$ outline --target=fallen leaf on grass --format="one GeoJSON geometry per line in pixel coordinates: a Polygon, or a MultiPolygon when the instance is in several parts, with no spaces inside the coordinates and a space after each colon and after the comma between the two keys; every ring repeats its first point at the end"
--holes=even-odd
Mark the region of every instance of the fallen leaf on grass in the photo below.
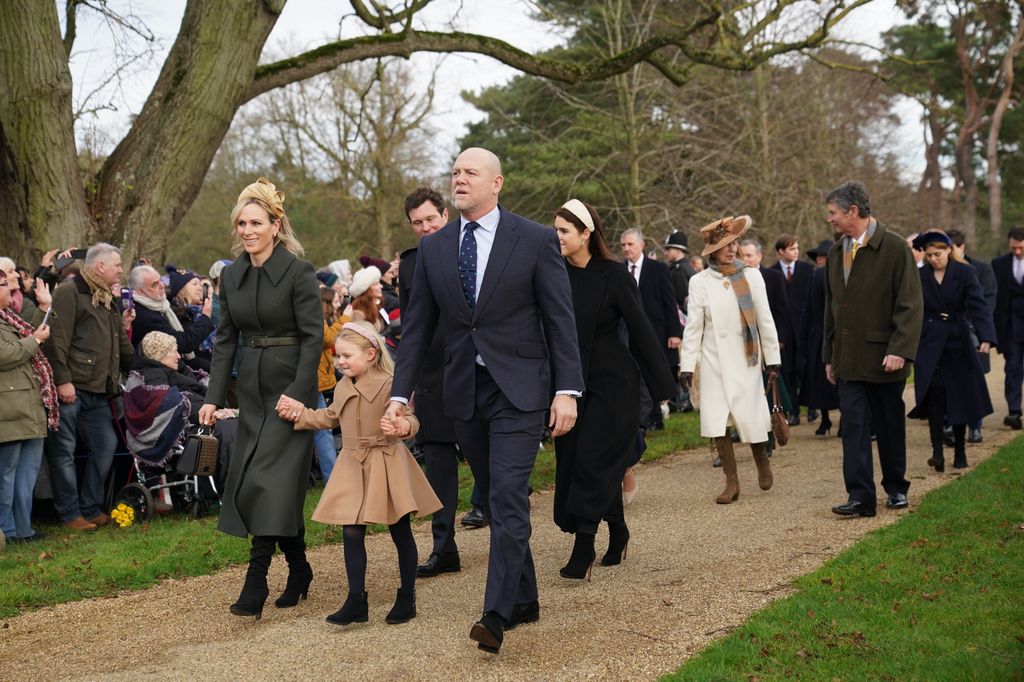
{"type": "Polygon", "coordinates": [[[894,601],[891,610],[892,613],[896,613],[900,608],[901,605],[899,601],[894,601]]]}
{"type": "Polygon", "coordinates": [[[809,609],[807,612],[807,616],[812,619],[816,618],[816,614],[813,609],[809,609]]]}
{"type": "Polygon", "coordinates": [[[1004,467],[1000,469],[1000,473],[1008,473],[1010,469],[1008,468],[1010,467],[1004,467]]]}
{"type": "Polygon", "coordinates": [[[913,626],[917,624],[917,620],[916,616],[912,614],[909,619],[909,624],[913,626]]]}
{"type": "Polygon", "coordinates": [[[910,547],[917,548],[924,547],[928,542],[928,538],[920,538],[910,543],[910,547]]]}
{"type": "Polygon", "coordinates": [[[805,658],[809,655],[808,654],[805,649],[800,649],[796,652],[796,656],[801,658],[805,658]]]}
{"type": "Polygon", "coordinates": [[[54,559],[53,554],[52,554],[48,552],[44,552],[40,554],[38,559],[40,562],[50,560],[54,559]]]}
{"type": "Polygon", "coordinates": [[[830,578],[822,578],[820,583],[827,585],[832,585],[834,581],[830,578]]]}
{"type": "MultiPolygon", "coordinates": [[[[1019,635],[1015,638],[1022,644],[1024,644],[1024,635],[1019,635]]],[[[5,626],[6,628],[6,623],[5,626]]]]}

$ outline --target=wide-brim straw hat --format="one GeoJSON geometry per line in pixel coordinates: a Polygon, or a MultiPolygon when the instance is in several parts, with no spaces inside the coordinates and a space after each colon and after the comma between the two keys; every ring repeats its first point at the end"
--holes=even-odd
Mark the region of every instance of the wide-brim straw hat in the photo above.
{"type": "Polygon", "coordinates": [[[706,256],[737,240],[751,226],[752,221],[749,215],[731,216],[714,221],[700,229],[700,235],[704,241],[704,248],[701,255],[706,256]]]}

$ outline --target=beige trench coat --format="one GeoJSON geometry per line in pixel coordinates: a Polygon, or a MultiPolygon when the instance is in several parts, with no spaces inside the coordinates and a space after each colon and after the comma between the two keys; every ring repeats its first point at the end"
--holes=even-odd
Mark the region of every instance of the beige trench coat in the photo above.
{"type": "MultiPolygon", "coordinates": [[[[392,376],[370,371],[355,383],[346,376],[336,385],[333,402],[329,407],[316,410],[305,407],[294,429],[328,429],[341,424],[343,443],[337,462],[311,519],[322,523],[339,525],[376,524],[394,524],[411,511],[421,516],[435,512],[443,507],[419,466],[401,439],[384,435],[378,425],[390,402],[392,376]]],[[[409,412],[413,435],[418,431],[419,421],[409,412]]]]}
{"type": "Polygon", "coordinates": [[[770,312],[763,276],[755,268],[743,268],[756,311],[760,346],[760,362],[754,368],[748,365],[745,353],[738,299],[727,279],[709,268],[690,279],[687,320],[683,338],[681,372],[694,372],[699,360],[699,378],[701,435],[709,438],[724,436],[729,423],[735,425],[743,442],[756,443],[765,442],[771,429],[771,423],[762,374],[762,365],[780,365],[780,352],[776,327],[770,312]]]}

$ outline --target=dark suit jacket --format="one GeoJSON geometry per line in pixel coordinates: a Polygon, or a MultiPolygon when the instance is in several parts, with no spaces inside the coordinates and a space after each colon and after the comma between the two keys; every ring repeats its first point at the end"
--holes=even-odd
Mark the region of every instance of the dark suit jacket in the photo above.
{"type": "Polygon", "coordinates": [[[782,274],[786,289],[790,319],[797,342],[797,351],[801,356],[807,353],[802,341],[804,334],[804,328],[807,323],[807,315],[806,308],[811,281],[815,267],[806,261],[796,260],[791,282],[787,280],[780,261],[769,268],[782,274]]]}
{"type": "Polygon", "coordinates": [[[761,265],[759,271],[765,282],[769,305],[777,331],[780,344],[783,344],[781,355],[784,365],[794,363],[797,340],[794,326],[791,316],[785,278],[781,271],[768,268],[761,265]]]}
{"type": "Polygon", "coordinates": [[[994,311],[996,306],[998,287],[995,273],[990,263],[982,260],[978,260],[965,256],[965,260],[974,267],[985,298],[988,309],[990,313],[994,311]]]}
{"type": "Polygon", "coordinates": [[[993,259],[992,266],[997,284],[996,304],[993,313],[999,350],[1005,354],[1014,342],[1019,343],[1024,342],[1024,287],[1017,283],[1012,273],[1013,253],[1008,253],[993,259]]]}
{"type": "Polygon", "coordinates": [[[674,367],[679,365],[679,350],[666,347],[669,337],[682,337],[682,327],[679,317],[675,294],[668,266],[663,263],[644,257],[640,271],[639,290],[644,309],[665,354],[670,366],[674,367]]]}
{"type": "Polygon", "coordinates": [[[667,264],[669,269],[677,304],[682,311],[686,311],[686,300],[688,296],[688,282],[696,273],[688,258],[685,257],[676,261],[667,264]]]}
{"type": "Polygon", "coordinates": [[[474,411],[476,356],[480,355],[489,373],[506,398],[520,411],[539,411],[548,409],[554,390],[584,390],[570,285],[554,230],[500,208],[501,215],[474,311],[470,312],[458,278],[459,217],[420,242],[408,313],[403,315],[403,339],[391,395],[399,397],[410,397],[436,331],[444,337],[444,412],[453,419],[470,420],[474,411]]]}
{"type": "MultiPolygon", "coordinates": [[[[440,333],[436,333],[424,358],[418,381],[415,387],[415,412],[420,421],[420,428],[416,437],[418,443],[456,443],[456,436],[451,419],[444,414],[442,402],[444,379],[444,338],[440,333]]],[[[413,282],[417,259],[417,247],[407,250],[401,254],[399,274],[399,292],[400,309],[404,318],[409,309],[413,282]]],[[[404,350],[404,344],[399,351],[399,356],[404,350]]]]}

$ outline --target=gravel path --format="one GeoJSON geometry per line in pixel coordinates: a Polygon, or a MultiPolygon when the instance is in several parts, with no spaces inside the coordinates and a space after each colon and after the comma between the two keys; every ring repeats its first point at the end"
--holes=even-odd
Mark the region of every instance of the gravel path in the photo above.
{"type": "MultiPolygon", "coordinates": [[[[638,474],[640,492],[626,514],[633,535],[627,560],[619,567],[594,567],[592,584],[569,582],[557,576],[571,549],[571,537],[558,531],[551,520],[552,493],[535,494],[533,546],[541,596],[541,621],[509,632],[499,657],[478,652],[467,636],[482,607],[488,534],[483,530],[459,532],[463,571],[418,582],[418,617],[407,625],[384,625],[398,582],[394,549],[386,533],[368,538],[371,623],[340,629],[322,620],[344,600],[345,584],[340,546],[321,547],[309,553],[316,577],[308,600],[295,609],[276,610],[269,601],[260,622],[227,614],[243,581],[244,567],[235,567],[212,576],[168,581],[145,591],[55,606],[7,620],[0,630],[0,679],[311,679],[391,680],[396,679],[649,679],[670,671],[772,600],[788,594],[792,578],[811,571],[870,531],[912,512],[924,493],[958,476],[954,473],[937,474],[924,465],[930,451],[924,422],[908,423],[908,475],[911,481],[909,513],[880,509],[876,518],[843,520],[830,513],[830,505],[844,500],[839,439],[815,439],[812,425],[793,428],[793,440],[772,459],[776,486],[766,494],[757,488],[755,467],[746,446],[737,450],[742,493],[737,503],[722,507],[712,502],[725,481],[720,470],[711,468],[709,449],[688,451],[642,467],[638,474]]],[[[972,466],[1011,439],[1015,433],[1002,426],[1002,358],[994,355],[989,384],[997,411],[986,420],[985,442],[967,449],[972,466]]],[[[286,568],[280,556],[270,569],[271,600],[284,585],[286,568]]],[[[416,524],[416,537],[422,553],[429,545],[429,524],[416,524]]],[[[597,541],[600,556],[607,541],[604,528],[597,541]]]]}

